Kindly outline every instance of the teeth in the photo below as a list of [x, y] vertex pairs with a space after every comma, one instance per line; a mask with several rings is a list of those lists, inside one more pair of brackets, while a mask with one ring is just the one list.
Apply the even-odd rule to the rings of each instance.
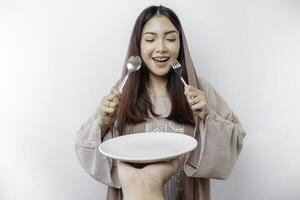
[[158, 61], [163, 62], [169, 59], [167, 58], [153, 58]]

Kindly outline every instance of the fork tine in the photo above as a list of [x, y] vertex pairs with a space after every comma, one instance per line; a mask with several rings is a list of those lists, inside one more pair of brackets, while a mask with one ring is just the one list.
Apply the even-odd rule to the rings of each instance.
[[172, 61], [171, 60], [171, 65], [175, 72], [177, 73], [181, 80], [185, 87], [186, 85], [187, 87], [187, 84], [184, 79], [183, 79], [181, 75], [182, 71], [182, 68], [179, 62], [175, 59]]
[[175, 58], [174, 62], [176, 66], [176, 68], [182, 67], [181, 66], [180, 64]]
[[176, 63], [178, 67], [181, 67], [181, 65], [176, 59]]
[[174, 70], [175, 68], [176, 70], [177, 66], [174, 60], [171, 62], [171, 65]]
[[173, 59], [170, 64], [173, 68]]
[[176, 59], [174, 60], [176, 64], [180, 66], [180, 64]]

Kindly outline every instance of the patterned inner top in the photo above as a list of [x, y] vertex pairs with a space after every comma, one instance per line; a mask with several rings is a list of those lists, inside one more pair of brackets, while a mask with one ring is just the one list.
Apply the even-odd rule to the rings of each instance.
[[[163, 118], [168, 116], [171, 110], [171, 104], [169, 98], [165, 96], [157, 96], [151, 95], [153, 96], [150, 96], [155, 109], [155, 113], [162, 115], [158, 117], [152, 117], [152, 119], [148, 120], [145, 125], [145, 132], [174, 132], [179, 134], [183, 134], [184, 133], [184, 129], [183, 125], [177, 124], [176, 122]], [[179, 167], [175, 175], [173, 175], [171, 179], [166, 183], [165, 187], [165, 191], [164, 195], [166, 200], [172, 200], [181, 199], [180, 194], [182, 194], [181, 179], [182, 174], [184, 173], [182, 167]], [[182, 160], [182, 157], [177, 158]]]

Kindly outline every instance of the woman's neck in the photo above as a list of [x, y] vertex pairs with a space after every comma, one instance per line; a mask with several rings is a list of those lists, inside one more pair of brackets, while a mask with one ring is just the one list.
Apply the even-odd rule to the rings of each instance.
[[165, 77], [150, 75], [149, 78], [149, 88], [152, 93], [157, 96], [167, 96], [167, 81], [168, 81], [166, 77]]

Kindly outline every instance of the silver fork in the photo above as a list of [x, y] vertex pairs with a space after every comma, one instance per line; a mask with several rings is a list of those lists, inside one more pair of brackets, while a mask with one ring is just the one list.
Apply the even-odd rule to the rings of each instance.
[[176, 60], [176, 59], [172, 61], [171, 64], [171, 65], [174, 70], [178, 75], [185, 86], [187, 86], [187, 84], [183, 78], [181, 74], [182, 74], [182, 67], [180, 63]]

